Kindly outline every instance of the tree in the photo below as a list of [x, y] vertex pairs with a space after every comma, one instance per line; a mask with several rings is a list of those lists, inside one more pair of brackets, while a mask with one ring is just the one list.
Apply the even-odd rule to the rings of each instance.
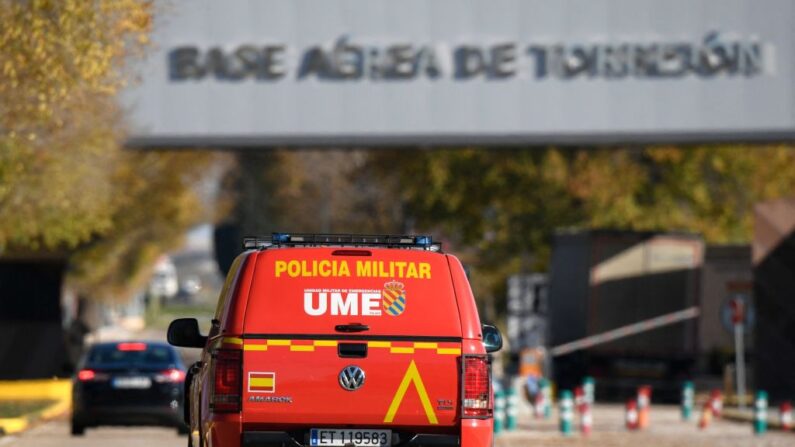
[[397, 186], [392, 191], [405, 202], [408, 216], [416, 221], [418, 228], [433, 231], [450, 240], [476, 272], [473, 283], [479, 296], [487, 301], [502, 294], [505, 277], [510, 273], [545, 269], [549, 260], [551, 236], [556, 229], [568, 227], [698, 232], [711, 243], [748, 243], [752, 229], [752, 205], [758, 201], [794, 194], [795, 188], [795, 149], [788, 146], [706, 146], [681, 148], [677, 147], [548, 149], [466, 149], [375, 153], [364, 169], [378, 172], [377, 177]]
[[82, 293], [96, 297], [120, 297], [139, 284], [146, 269], [159, 254], [178, 243], [183, 232], [192, 224], [207, 215], [195, 192], [214, 156], [191, 153], [136, 153], [123, 150], [124, 122], [116, 102], [116, 92], [134, 78], [130, 63], [147, 50], [153, 5], [147, 0], [0, 0], [0, 179], [0, 256], [18, 253], [30, 255], [52, 251], [71, 260], [70, 280]]
[[0, 249], [49, 249], [72, 248], [111, 227], [112, 188], [108, 188], [109, 174], [107, 167], [119, 162], [119, 117], [114, 102], [114, 94], [125, 83], [125, 59], [140, 53], [147, 41], [150, 24], [150, 3], [136, 0], [106, 0], [89, 2], [78, 0], [2, 0], [0, 7], [0, 131]]

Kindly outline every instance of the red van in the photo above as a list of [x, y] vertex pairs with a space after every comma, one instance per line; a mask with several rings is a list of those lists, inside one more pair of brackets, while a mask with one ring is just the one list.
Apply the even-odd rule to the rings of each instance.
[[235, 260], [223, 288], [209, 335], [201, 336], [196, 319], [178, 319], [170, 324], [167, 340], [175, 346], [203, 348], [202, 359], [190, 369], [186, 385], [186, 421], [190, 427], [189, 445], [235, 447], [241, 446], [382, 447], [446, 446], [483, 447], [492, 445], [492, 395], [488, 353], [501, 349], [502, 338], [494, 326], [481, 325], [473, 295], [461, 263], [426, 236], [375, 236], [278, 234], [267, 240], [248, 237], [244, 242], [245, 251]]

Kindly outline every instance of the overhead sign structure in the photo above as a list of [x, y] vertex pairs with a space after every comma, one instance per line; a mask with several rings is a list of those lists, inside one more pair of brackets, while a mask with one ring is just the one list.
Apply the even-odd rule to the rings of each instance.
[[175, 0], [157, 5], [153, 50], [138, 71], [140, 81], [123, 94], [132, 130], [128, 144], [134, 147], [204, 146], [257, 147], [292, 145], [444, 145], [759, 140], [791, 139], [795, 134], [795, 4], [788, 0], [492, 0], [327, 0], [232, 0], [224, 2]]

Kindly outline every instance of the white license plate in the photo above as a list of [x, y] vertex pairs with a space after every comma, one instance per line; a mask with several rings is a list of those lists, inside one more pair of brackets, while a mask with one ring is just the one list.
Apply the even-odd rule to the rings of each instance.
[[391, 430], [366, 430], [344, 429], [327, 429], [310, 429], [310, 446], [333, 446], [340, 447], [348, 445], [361, 446], [391, 446]]
[[122, 389], [147, 389], [151, 387], [152, 383], [150, 378], [146, 377], [119, 377], [113, 379], [112, 384], [113, 388]]

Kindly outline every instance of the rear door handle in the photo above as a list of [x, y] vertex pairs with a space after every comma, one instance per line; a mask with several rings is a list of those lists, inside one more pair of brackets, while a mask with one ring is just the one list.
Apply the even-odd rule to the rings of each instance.
[[338, 356], [342, 358], [367, 358], [367, 343], [338, 343]]
[[350, 323], [352, 324], [336, 325], [334, 329], [338, 332], [360, 332], [369, 330], [369, 326], [364, 324], [356, 323]]

